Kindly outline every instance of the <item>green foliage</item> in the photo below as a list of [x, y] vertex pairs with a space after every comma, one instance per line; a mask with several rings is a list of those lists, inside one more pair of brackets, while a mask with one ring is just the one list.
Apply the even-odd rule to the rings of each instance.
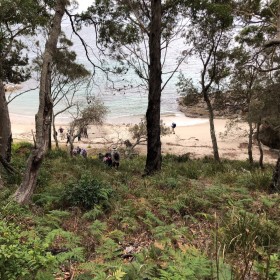
[[115, 230], [110, 232], [107, 234], [108, 237], [117, 242], [120, 243], [124, 240], [125, 233], [119, 230]]
[[97, 248], [96, 253], [105, 260], [107, 261], [112, 260], [121, 255], [120, 245], [110, 238], [105, 238], [100, 246]]
[[[42, 249], [38, 254], [42, 257], [50, 256], [54, 261], [50, 265], [42, 266], [30, 276], [36, 279], [52, 279], [61, 266], [75, 262], [77, 267], [75, 279], [115, 279], [120, 276], [123, 280], [152, 279], [216, 279], [216, 261], [213, 257], [217, 249], [223, 248], [223, 256], [219, 255], [218, 271], [220, 279], [234, 279], [240, 276], [246, 268], [239, 263], [247, 261], [253, 264], [254, 273], [261, 278], [265, 275], [277, 280], [279, 259], [277, 250], [279, 242], [279, 196], [267, 193], [264, 184], [271, 173], [272, 169], [268, 167], [262, 171], [246, 162], [236, 161], [227, 161], [217, 164], [210, 158], [199, 160], [178, 161], [176, 156], [168, 155], [164, 157], [162, 171], [150, 177], [142, 178], [141, 166], [144, 166], [145, 158], [140, 157], [122, 161], [122, 171], [107, 170], [96, 161], [65, 158], [62, 154], [54, 152], [46, 161], [43, 168], [48, 170], [48, 183], [38, 189], [33, 198], [34, 203], [23, 207], [6, 200], [8, 193], [2, 194], [3, 202], [0, 211], [0, 219], [22, 226], [16, 230], [20, 246], [37, 239]], [[65, 200], [66, 188], [75, 199], [80, 201], [80, 191], [86, 199], [90, 198], [92, 188], [101, 200], [84, 213], [75, 205], [67, 204], [68, 209], [64, 211], [66, 204]], [[215, 244], [213, 237], [213, 218], [221, 217], [217, 224], [218, 248], [208, 246], [206, 251], [205, 243]], [[102, 188], [109, 189], [110, 195], [100, 195]], [[131, 248], [131, 252], [126, 255], [126, 248]], [[59, 252], [52, 257], [48, 252]], [[250, 187], [252, 182], [260, 187]], [[200, 253], [207, 251], [207, 257]], [[114, 199], [112, 199], [112, 189], [114, 189]], [[267, 270], [268, 259], [271, 266]], [[21, 154], [15, 155], [20, 159]], [[30, 234], [30, 239], [25, 237]]]
[[206, 198], [200, 195], [199, 196], [197, 191], [192, 190], [185, 194], [179, 195], [175, 201], [174, 200], [172, 208], [183, 217], [187, 215], [192, 215], [196, 213], [197, 212], [207, 212], [207, 209], [212, 206], [212, 202]]
[[53, 150], [49, 150], [46, 155], [46, 158], [51, 159], [63, 158], [67, 158], [68, 154], [66, 150], [58, 149], [51, 149]]
[[96, 220], [89, 228], [90, 232], [94, 238], [95, 238], [97, 242], [102, 240], [101, 239], [103, 238], [104, 232], [107, 228], [107, 227], [106, 223], [102, 222], [98, 220]]
[[34, 231], [21, 231], [20, 228], [12, 224], [8, 224], [4, 222], [0, 222], [0, 279], [6, 280], [29, 279], [42, 269], [53, 269], [56, 264], [56, 258], [46, 251], [47, 245], [45, 242], [41, 241]]
[[276, 254], [268, 255], [270, 256], [265, 256], [262, 254], [263, 261], [255, 261], [254, 268], [259, 274], [262, 279], [279, 280], [280, 278], [280, 269], [279, 271], [280, 263], [280, 255], [275, 253]]
[[249, 213], [243, 210], [238, 211], [234, 207], [224, 222], [225, 224], [222, 232], [224, 243], [228, 246], [229, 250], [254, 250], [255, 246], [264, 246], [268, 248], [274, 246], [280, 242], [280, 235], [276, 224], [269, 220], [267, 218], [264, 214], [259, 215], [255, 214]]
[[188, 248], [187, 252], [176, 251], [171, 249], [169, 252], [169, 256], [172, 260], [170, 264], [165, 268], [159, 270], [160, 276], [155, 279], [166, 280], [173, 279], [175, 280], [188, 279], [192, 280], [203, 279], [211, 276], [211, 265], [205, 256], [201, 255], [196, 249], [192, 248]]
[[174, 224], [169, 224], [171, 225], [164, 225], [155, 227], [152, 231], [154, 238], [165, 244], [167, 244], [171, 245], [173, 241], [174, 242], [175, 242], [181, 238], [186, 236], [188, 232], [187, 228], [183, 227], [180, 227]]
[[65, 189], [63, 195], [62, 193], [62, 198], [61, 202], [67, 207], [71, 207], [76, 206], [88, 210], [94, 208], [95, 205], [101, 205], [102, 207], [109, 208], [109, 199], [112, 194], [112, 189], [106, 184], [92, 177], [91, 175], [86, 174], [81, 177], [79, 181], [68, 184]]
[[87, 219], [88, 220], [95, 220], [101, 216], [102, 216], [103, 212], [102, 207], [100, 205], [96, 205], [93, 209], [85, 213], [84, 212], [83, 218]]
[[242, 176], [239, 176], [237, 182], [238, 185], [240, 186], [244, 186], [249, 189], [254, 190], [261, 190], [268, 191], [271, 183], [271, 176], [269, 173], [260, 171], [256, 171], [258, 172], [253, 172], [247, 173]]

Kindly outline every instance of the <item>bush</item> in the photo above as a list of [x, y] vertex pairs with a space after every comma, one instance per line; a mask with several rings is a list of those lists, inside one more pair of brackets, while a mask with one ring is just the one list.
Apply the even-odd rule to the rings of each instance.
[[54, 149], [49, 151], [48, 152], [46, 156], [47, 158], [51, 159], [60, 158], [58, 157], [67, 158], [68, 154], [66, 150], [58, 149]]
[[247, 173], [239, 177], [237, 181], [238, 186], [242, 186], [254, 191], [254, 190], [267, 191], [269, 190], [269, 187], [271, 183], [271, 174], [267, 172], [257, 171], [258, 172], [253, 172]]
[[86, 174], [82, 176], [82, 178], [77, 182], [73, 182], [69, 184], [66, 187], [62, 196], [62, 204], [68, 207], [79, 207], [85, 210], [91, 210], [95, 205], [99, 205], [103, 206], [107, 208], [110, 207], [108, 201], [112, 193], [112, 188], [108, 186], [104, 183]]
[[26, 232], [21, 232], [19, 228], [13, 224], [7, 224], [4, 222], [0, 222], [0, 248], [1, 246], [0, 255], [0, 279], [4, 280], [29, 279], [34, 279], [34, 275], [42, 269], [53, 269], [56, 265], [56, 258], [46, 251], [46, 244], [37, 237], [32, 231]]

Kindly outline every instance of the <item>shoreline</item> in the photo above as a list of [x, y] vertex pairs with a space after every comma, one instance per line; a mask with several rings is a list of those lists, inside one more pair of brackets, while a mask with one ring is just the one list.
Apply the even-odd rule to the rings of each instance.
[[[205, 156], [212, 156], [212, 144], [210, 135], [209, 120], [204, 118], [189, 118], [183, 114], [171, 114], [162, 116], [163, 122], [169, 127], [173, 121], [176, 123], [175, 134], [171, 134], [161, 137], [162, 147], [162, 154], [168, 154], [183, 155], [189, 152], [191, 158], [201, 158]], [[118, 118], [118, 122], [114, 121], [108, 123], [108, 120], [101, 126], [90, 125], [88, 131], [89, 139], [83, 139], [79, 142], [75, 141], [73, 145], [83, 147], [93, 152], [97, 150], [105, 152], [111, 149], [112, 144], [116, 144], [121, 147], [120, 143], [128, 139], [133, 143], [135, 143], [128, 130], [134, 124], [141, 119], [128, 118]], [[226, 159], [245, 160], [248, 158], [247, 149], [248, 138], [245, 134], [247, 127], [247, 123], [240, 123], [237, 128], [225, 137], [223, 135], [226, 130], [226, 126], [228, 119], [215, 119], [215, 127], [219, 150], [220, 157]], [[35, 131], [35, 118], [20, 116], [11, 114], [11, 122], [13, 137], [16, 142], [23, 141], [33, 142], [32, 130]], [[264, 163], [270, 163], [274, 164], [277, 158], [277, 154], [264, 145]], [[136, 146], [136, 151], [144, 155], [146, 154], [146, 144]], [[258, 146], [253, 145], [253, 157], [257, 162], [259, 155]], [[57, 129], [60, 125], [66, 129], [69, 123], [57, 122]], [[61, 147], [66, 147], [66, 139], [59, 143]]]

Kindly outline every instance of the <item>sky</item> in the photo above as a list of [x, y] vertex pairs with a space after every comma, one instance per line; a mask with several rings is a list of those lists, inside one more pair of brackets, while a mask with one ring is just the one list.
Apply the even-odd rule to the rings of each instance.
[[87, 9], [87, 7], [91, 5], [93, 1], [94, 0], [77, 0], [77, 1], [79, 4], [79, 11], [83, 11]]

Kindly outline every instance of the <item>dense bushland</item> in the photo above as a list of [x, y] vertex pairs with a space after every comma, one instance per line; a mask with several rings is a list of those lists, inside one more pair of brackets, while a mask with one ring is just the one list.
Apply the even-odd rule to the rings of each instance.
[[[37, 189], [33, 197], [33, 202], [27, 207], [19, 206], [8, 199], [20, 182], [20, 175], [5, 177], [8, 187], [1, 192], [0, 225], [0, 279], [109, 279], [254, 279], [279, 279], [280, 210], [280, 199], [278, 194], [269, 193], [270, 176], [272, 167], [268, 166], [263, 170], [251, 166], [248, 162], [234, 161], [223, 161], [220, 165], [209, 158], [183, 161], [180, 157], [170, 155], [164, 156], [162, 172], [150, 177], [142, 177], [142, 172], [146, 160], [140, 157], [129, 160], [122, 160], [119, 170], [109, 168], [96, 158], [70, 158], [62, 149], [49, 152], [40, 172]], [[13, 163], [19, 172], [23, 171], [27, 156], [31, 148], [28, 144], [20, 143], [13, 146]]]

